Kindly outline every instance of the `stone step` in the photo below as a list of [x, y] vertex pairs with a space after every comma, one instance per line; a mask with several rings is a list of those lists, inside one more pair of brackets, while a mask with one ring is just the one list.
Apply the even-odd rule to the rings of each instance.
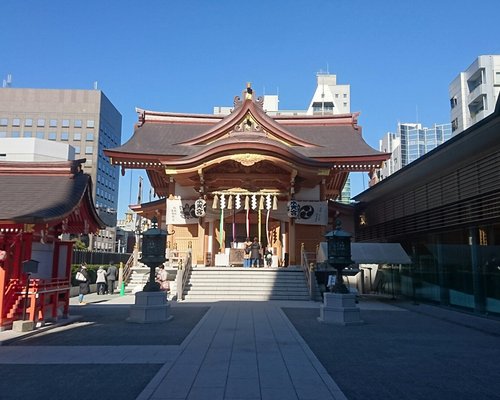
[[189, 300], [216, 300], [300, 300], [305, 301], [310, 300], [305, 278], [301, 268], [270, 268], [208, 267], [193, 269], [184, 291], [184, 299]]
[[309, 301], [309, 294], [307, 293], [301, 296], [296, 294], [269, 294], [257, 293], [253, 294], [249, 293], [229, 293], [231, 294], [223, 293], [192, 293], [184, 299], [190, 301], [197, 300], [201, 301], [206, 300], [258, 300], [262, 301], [271, 300], [288, 300]]

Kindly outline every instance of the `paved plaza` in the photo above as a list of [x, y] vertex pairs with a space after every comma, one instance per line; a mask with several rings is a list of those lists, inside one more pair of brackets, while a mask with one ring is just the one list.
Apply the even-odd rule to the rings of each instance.
[[98, 296], [94, 294], [86, 297], [88, 304], [81, 307], [71, 298], [71, 318], [66, 325], [55, 324], [25, 336], [11, 331], [0, 332], [0, 399], [152, 399], [267, 399], [271, 400], [310, 399], [500, 399], [500, 321], [427, 305], [375, 297], [361, 297], [359, 304], [364, 325], [341, 326], [318, 323], [320, 303], [311, 302], [171, 302], [170, 313], [174, 318], [168, 322], [153, 324], [135, 324], [126, 321], [134, 296]]

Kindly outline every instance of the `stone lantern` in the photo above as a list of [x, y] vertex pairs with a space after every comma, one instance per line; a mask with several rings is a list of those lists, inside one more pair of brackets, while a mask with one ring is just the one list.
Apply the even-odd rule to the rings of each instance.
[[340, 220], [337, 220], [336, 229], [326, 234], [328, 255], [327, 264], [336, 269], [336, 279], [333, 288], [333, 293], [324, 292], [323, 303], [320, 307], [320, 315], [317, 319], [321, 322], [345, 325], [361, 324], [360, 311], [356, 304], [356, 298], [355, 294], [349, 292], [343, 281], [343, 277], [342, 270], [353, 263], [351, 259], [351, 234], [342, 230]]
[[142, 242], [142, 256], [141, 261], [150, 268], [150, 276], [149, 280], [142, 290], [147, 292], [160, 291], [160, 285], [155, 280], [155, 275], [156, 267], [166, 261], [165, 255], [167, 232], [159, 228], [158, 225], [157, 218], [153, 217], [151, 221], [152, 225], [151, 228], [144, 232]]
[[174, 317], [169, 315], [169, 302], [168, 304], [166, 293], [160, 290], [160, 285], [155, 280], [156, 267], [162, 264], [165, 260], [166, 241], [168, 233], [158, 227], [157, 218], [153, 216], [151, 228], [143, 233], [142, 248], [142, 256], [141, 261], [150, 267], [150, 275], [149, 280], [144, 287], [142, 291], [135, 293], [135, 304], [130, 306], [129, 322], [140, 323], [156, 323], [168, 321]]
[[328, 256], [327, 261], [329, 265], [336, 269], [336, 277], [335, 284], [333, 288], [333, 292], [338, 293], [347, 293], [349, 292], [343, 281], [342, 270], [353, 263], [351, 259], [351, 234], [341, 229], [341, 221], [337, 220], [336, 229], [326, 234]]

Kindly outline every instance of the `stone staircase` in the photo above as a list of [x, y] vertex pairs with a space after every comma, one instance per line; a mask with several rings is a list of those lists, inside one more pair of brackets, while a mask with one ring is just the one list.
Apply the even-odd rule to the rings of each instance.
[[[149, 280], [150, 268], [144, 265], [140, 265], [136, 267], [132, 267], [130, 277], [128, 281], [125, 286], [125, 293], [135, 293], [139, 291], [142, 291], [144, 286]], [[176, 281], [177, 269], [171, 268], [165, 268], [168, 274], [168, 278], [170, 282], [169, 298], [176, 296]]]
[[146, 266], [138, 266], [132, 268], [130, 277], [128, 281], [125, 286], [125, 293], [134, 293], [138, 291], [142, 291], [142, 289], [149, 279], [150, 268]]
[[190, 301], [217, 300], [295, 300], [306, 301], [310, 300], [305, 277], [302, 269], [298, 267], [278, 268], [255, 268], [221, 267], [202, 267], [193, 269], [188, 283], [184, 289], [184, 299]]

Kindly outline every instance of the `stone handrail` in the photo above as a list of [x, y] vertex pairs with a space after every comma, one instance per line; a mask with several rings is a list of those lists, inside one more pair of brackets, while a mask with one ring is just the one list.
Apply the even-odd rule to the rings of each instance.
[[311, 300], [314, 300], [316, 295], [315, 290], [315, 262], [312, 261], [316, 259], [316, 252], [306, 252], [304, 243], [301, 243], [301, 266], [305, 276], [307, 284], [309, 295]]
[[184, 289], [188, 281], [191, 272], [192, 266], [192, 251], [188, 250], [185, 255], [184, 259], [179, 260], [177, 275], [177, 301], [182, 301], [184, 298]]

